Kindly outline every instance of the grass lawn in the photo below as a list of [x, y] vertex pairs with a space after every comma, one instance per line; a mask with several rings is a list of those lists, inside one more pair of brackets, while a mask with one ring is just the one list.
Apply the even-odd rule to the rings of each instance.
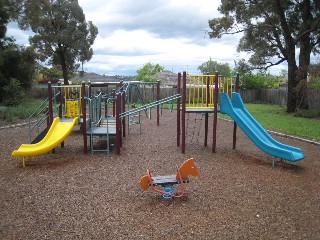
[[[248, 110], [258, 121], [263, 127], [267, 129], [298, 136], [310, 138], [320, 141], [320, 119], [299, 117], [296, 117], [292, 114], [286, 113], [286, 108], [281, 106], [274, 105], [258, 104], [244, 104]], [[0, 109], [0, 119], [4, 120], [9, 122], [15, 119], [25, 119], [29, 117], [33, 112], [40, 104], [43, 100], [36, 100], [28, 99], [19, 106], [15, 107], [6, 107]], [[230, 119], [226, 114], [219, 114], [219, 116], [225, 118]], [[164, 104], [163, 107], [165, 108], [172, 107], [172, 104]], [[174, 109], [176, 109], [176, 105], [174, 105]], [[320, 109], [317, 113], [320, 114]]]
[[[320, 142], [320, 118], [314, 118], [298, 117], [293, 114], [288, 114], [285, 107], [276, 105], [246, 103], [245, 106], [249, 112], [253, 115], [262, 126], [267, 129], [292, 135], [295, 135], [308, 138], [315, 139]], [[304, 112], [301, 115], [309, 116], [308, 115], [320, 116], [320, 110], [313, 111], [309, 110]], [[232, 119], [228, 115], [219, 113], [219, 117], [228, 119]], [[164, 104], [163, 107], [173, 107], [168, 104]], [[176, 105], [174, 105], [174, 109], [176, 109]]]
[[[249, 104], [245, 104], [247, 109], [258, 121], [263, 127], [267, 129], [298, 136], [311, 138], [320, 141], [320, 119], [310, 118], [296, 117], [292, 114], [286, 113], [286, 108], [281, 106], [274, 105], [258, 104]], [[220, 114], [219, 117], [226, 117], [226, 114]]]
[[0, 106], [0, 119], [8, 122], [12, 122], [18, 119], [26, 119], [30, 117], [30, 116], [37, 108], [43, 101], [44, 100], [38, 99], [27, 99], [29, 98], [23, 100], [21, 104], [17, 106], [9, 107]]

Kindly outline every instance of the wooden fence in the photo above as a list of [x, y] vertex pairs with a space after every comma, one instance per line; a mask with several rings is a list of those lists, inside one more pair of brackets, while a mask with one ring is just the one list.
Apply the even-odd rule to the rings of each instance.
[[[249, 103], [262, 103], [278, 105], [286, 106], [287, 102], [287, 90], [285, 89], [256, 89], [254, 90], [240, 90], [240, 93], [244, 102]], [[320, 89], [309, 89], [308, 92], [309, 108], [312, 109], [320, 109]], [[166, 97], [172, 95], [176, 93], [176, 88], [172, 88], [166, 87], [165, 88], [161, 88], [161, 97]]]
[[[249, 103], [264, 103], [278, 105], [286, 106], [287, 102], [287, 90], [283, 89], [256, 89], [254, 90], [240, 90], [240, 93], [244, 102]], [[153, 101], [155, 98], [155, 89], [151, 87], [146, 87], [138, 91], [132, 90], [130, 98], [130, 102], [133, 103], [138, 102], [141, 96], [144, 101]], [[320, 89], [312, 89], [308, 91], [309, 109], [320, 109]], [[169, 96], [176, 95], [177, 89], [173, 87], [161, 87], [160, 94], [160, 98], [164, 98]], [[45, 96], [47, 95], [47, 89], [37, 89]]]
[[[286, 106], [287, 102], [287, 90], [283, 89], [256, 89], [254, 90], [240, 90], [240, 93], [244, 102], [251, 103], [258, 102], [270, 104]], [[309, 89], [308, 92], [309, 108], [312, 109], [320, 109], [320, 89]]]

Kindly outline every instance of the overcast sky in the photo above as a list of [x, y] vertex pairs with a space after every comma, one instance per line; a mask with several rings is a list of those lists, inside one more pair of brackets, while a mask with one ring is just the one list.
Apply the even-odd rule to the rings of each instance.
[[[83, 9], [87, 21], [91, 21], [98, 27], [99, 33], [93, 46], [94, 55], [90, 61], [84, 65], [84, 71], [110, 75], [135, 75], [138, 69], [148, 62], [157, 63], [164, 66], [166, 70], [177, 72], [186, 70], [190, 73], [199, 73], [198, 66], [210, 59], [223, 63], [227, 63], [233, 68], [235, 60], [247, 57], [242, 53], [236, 53], [236, 47], [240, 36], [229, 36], [218, 39], [210, 39], [206, 33], [208, 26], [208, 20], [219, 16], [218, 8], [221, 0], [114, 0], [78, 0], [79, 4]], [[27, 42], [29, 32], [20, 32], [15, 25], [9, 24], [7, 36], [14, 36], [19, 44], [23, 44]], [[274, 68], [272, 72], [277, 72], [279, 68]]]

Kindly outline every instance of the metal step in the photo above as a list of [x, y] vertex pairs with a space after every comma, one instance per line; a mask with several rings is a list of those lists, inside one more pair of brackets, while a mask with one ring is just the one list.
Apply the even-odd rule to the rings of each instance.
[[46, 128], [30, 143], [33, 144], [40, 142], [46, 135], [49, 129], [49, 127]]

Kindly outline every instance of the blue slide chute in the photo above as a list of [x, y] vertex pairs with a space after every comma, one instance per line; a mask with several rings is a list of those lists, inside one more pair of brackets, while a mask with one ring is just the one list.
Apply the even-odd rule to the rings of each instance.
[[219, 97], [220, 107], [220, 112], [223, 113], [228, 114], [251, 140], [255, 145], [263, 151], [275, 157], [283, 159], [294, 162], [304, 159], [304, 152], [299, 148], [293, 147], [279, 142], [272, 137], [259, 123], [247, 110], [244, 106], [242, 99], [239, 93], [234, 92], [232, 95], [232, 101], [227, 93], [220, 93]]

